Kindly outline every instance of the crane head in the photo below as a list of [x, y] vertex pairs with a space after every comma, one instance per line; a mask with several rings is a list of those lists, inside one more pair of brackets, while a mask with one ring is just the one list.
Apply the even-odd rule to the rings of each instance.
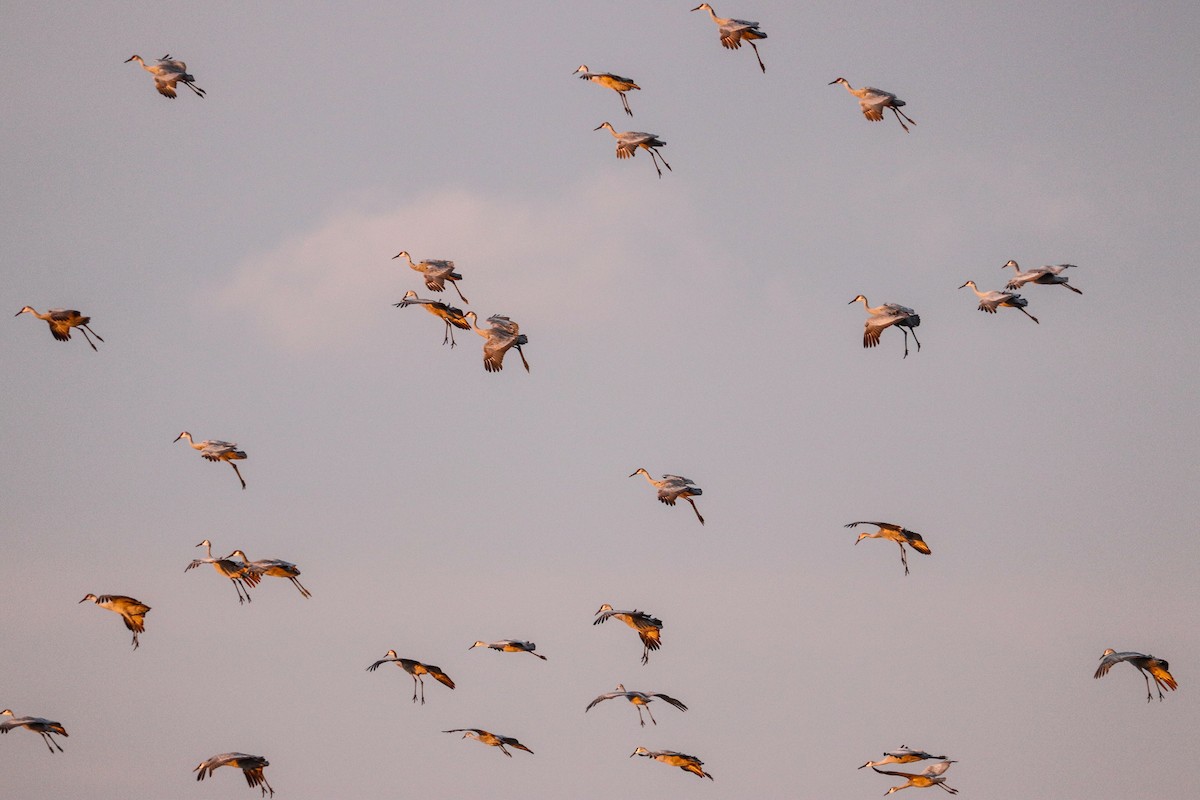
[[578, 67], [572, 74], [577, 74], [581, 72], [586, 73], [590, 71], [587, 65], [583, 64]]
[[183, 438], [187, 438], [191, 442], [192, 438], [190, 433], [186, 431], [182, 431], [173, 441], [173, 443], [178, 441]]
[[477, 641], [467, 649], [471, 650], [477, 647], [483, 646], [486, 647], [489, 645], [485, 642], [481, 641]]
[[398, 258], [403, 257], [407, 258], [411, 260], [411, 257], [407, 251], [402, 251], [392, 258], [394, 259]]
[[126, 59], [124, 63], [128, 63], [132, 61], [136, 60], [144, 64], [143, 60], [140, 56], [135, 54], [130, 57], [131, 58]]
[[859, 294], [855, 298], [851, 300], [848, 304], [852, 304], [856, 302], [861, 301], [865, 304], [869, 303], [868, 302], [864, 295]]
[[81, 603], [88, 601], [93, 601], [97, 600], [97, 596], [89, 592], [80, 602]]
[[711, 6], [706, 2], [705, 2], [690, 10], [693, 11], [705, 9], [715, 14]]
[[630, 757], [637, 755], [641, 755], [648, 756], [649, 752], [645, 747], [639, 746], [631, 753]]
[[1011, 267], [1018, 271], [1020, 270], [1018, 263], [1013, 260], [1010, 260], [1000, 268], [1005, 269]]
[[958, 288], [960, 289], [969, 286], [973, 288], [977, 288], [977, 287], [973, 280], [968, 280]]
[[17, 312], [14, 316], [18, 316], [23, 313], [36, 313], [34, 309], [28, 306], [24, 306], [21, 310]]
[[844, 77], [839, 77], [832, 81], [827, 85], [832, 85], [840, 83], [842, 84], [849, 85]]
[[630, 474], [629, 477], [633, 477], [639, 474], [644, 474], [649, 476], [649, 473], [643, 468], [639, 468], [635, 472]]
[[195, 546], [196, 547], [206, 546], [207, 547], [211, 547], [211, 543], [207, 538], [200, 543]]
[[612, 611], [613, 607], [608, 603], [604, 603], [599, 609], [596, 613], [596, 615], [608, 611]]

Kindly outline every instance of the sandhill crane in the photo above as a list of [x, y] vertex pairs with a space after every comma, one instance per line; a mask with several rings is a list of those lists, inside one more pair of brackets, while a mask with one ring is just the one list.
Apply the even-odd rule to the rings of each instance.
[[68, 734], [60, 722], [54, 721], [39, 717], [26, 716], [16, 717], [11, 709], [4, 709], [0, 714], [0, 733], [5, 733], [14, 728], [22, 727], [41, 735], [53, 755], [55, 747], [60, 752], [64, 752], [61, 747], [52, 737], [56, 734], [68, 738]]
[[425, 704], [423, 688], [423, 676], [427, 674], [451, 689], [455, 689], [455, 683], [440, 667], [423, 663], [415, 660], [398, 657], [395, 650], [389, 650], [384, 657], [367, 667], [367, 671], [373, 671], [385, 663], [392, 662], [410, 674], [414, 682], [414, 690], [412, 702], [417, 703], [417, 686], [420, 685], [420, 703]]
[[392, 258], [394, 259], [404, 257], [412, 269], [423, 274], [426, 286], [430, 291], [441, 292], [445, 290], [445, 282], [449, 281], [463, 303], [470, 303], [457, 287], [457, 281], [463, 278], [461, 274], [455, 271], [455, 263], [449, 260], [429, 259], [414, 263], [408, 251], [402, 251]]
[[193, 441], [192, 435], [187, 431], [183, 431], [176, 437], [175, 442], [183, 438], [187, 439], [192, 448], [196, 449], [204, 459], [215, 462], [226, 462], [233, 468], [241, 484], [243, 491], [246, 487], [246, 483], [242, 477], [238, 468], [234, 461], [246, 459], [247, 453], [239, 449], [236, 443], [218, 440], [206, 440], [199, 442]]
[[265, 757], [235, 752], [231, 752], [213, 756], [200, 763], [195, 769], [198, 781], [204, 780], [206, 776], [211, 776], [216, 769], [225, 766], [235, 767], [242, 770], [250, 788], [259, 787], [263, 796], [274, 796], [274, 791], [266, 779], [263, 771], [265, 767], [269, 766], [269, 762]]
[[94, 351], [98, 351], [88, 334], [89, 332], [102, 342], [104, 341], [99, 335], [94, 333], [87, 324], [90, 320], [90, 316], [83, 316], [78, 310], [64, 309], [50, 309], [44, 314], [39, 313], [30, 306], [24, 306], [15, 316], [19, 316], [24, 313], [28, 313], [47, 322], [53, 337], [60, 341], [69, 341], [71, 328], [78, 327]]
[[678, 475], [664, 474], [661, 480], [654, 480], [644, 468], [640, 468], [629, 476], [629, 478], [641, 474], [656, 488], [659, 501], [669, 506], [675, 506], [677, 499], [685, 499], [692, 507], [702, 526], [705, 522], [692, 499], [693, 496], [699, 496], [704, 493], [692, 480]]
[[904, 335], [904, 358], [908, 356], [907, 337], [911, 330], [919, 352], [921, 346], [915, 334], [915, 327], [920, 326], [920, 318], [913, 309], [895, 304], [887, 303], [871, 308], [865, 296], [858, 294], [849, 304], [861, 301], [870, 317], [866, 322], [863, 340], [863, 348], [869, 348], [878, 346], [883, 329], [894, 325], [900, 329]]
[[660, 139], [657, 134], [632, 131], [617, 132], [607, 120], [593, 130], [607, 129], [617, 141], [616, 148], [616, 156], [619, 160], [635, 157], [637, 149], [641, 148], [649, 152], [659, 177], [663, 176], [658, 164], [659, 159], [669, 171], [673, 171], [669, 164], [656, 148], [665, 146], [666, 142]]
[[224, 558], [230, 560], [236, 558], [241, 560], [245, 565], [245, 571], [253, 572], [260, 576], [264, 575], [289, 579], [305, 598], [311, 597], [311, 593], [299, 582], [298, 577], [301, 573], [296, 564], [278, 559], [264, 559], [251, 562], [242, 550], [237, 549]]
[[1113, 665], [1123, 662], [1128, 662], [1142, 673], [1147, 685], [1147, 701], [1151, 702], [1150, 678], [1153, 677], [1158, 689], [1158, 696], [1161, 703], [1163, 699], [1163, 688], [1173, 691], [1177, 688], [1177, 683], [1169, 671], [1169, 665], [1167, 661], [1156, 657], [1135, 652], [1117, 652], [1110, 648], [1105, 650], [1101, 657], [1101, 663], [1093, 677], [1098, 679], [1107, 674]]
[[471, 738], [490, 746], [498, 747], [503, 754], [511, 758], [512, 754], [506, 749], [506, 745], [533, 754], [533, 751], [514, 738], [498, 735], [482, 729], [450, 729], [441, 732], [450, 733], [459, 732], [463, 733], [463, 738]]
[[910, 132], [908, 127], [904, 123], [904, 119], [915, 126], [916, 122], [898, 109], [906, 105], [905, 101], [899, 99], [892, 93], [872, 87], [853, 88], [845, 78], [839, 77], [828, 85], [841, 84], [853, 95], [859, 99], [860, 107], [865, 117], [871, 121], [883, 121], [883, 109], [890, 108], [905, 131]]
[[187, 72], [187, 66], [183, 61], [175, 60], [168, 54], [158, 60], [154, 66], [149, 65], [138, 55], [133, 55], [124, 62], [136, 61], [154, 77], [155, 87], [159, 93], [168, 98], [175, 99], [177, 83], [182, 82], [198, 96], [203, 98], [206, 92], [194, 84], [194, 77]]
[[904, 546], [907, 544], [920, 553], [928, 555], [932, 552], [920, 534], [893, 523], [869, 521], [860, 521], [847, 524], [845, 527], [850, 528], [862, 524], [876, 525], [880, 529], [876, 531], [860, 533], [854, 545], [866, 538], [884, 538], [898, 543], [906, 577], [909, 573]]
[[868, 761], [857, 769], [872, 767], [895, 763], [901, 764], [930, 759], [946, 759], [946, 756], [935, 756], [923, 751], [911, 749], [904, 744], [897, 750], [884, 752], [885, 758], [878, 761]]
[[625, 92], [632, 90], [641, 90], [639, 86], [631, 79], [609, 73], [590, 73], [587, 64], [578, 67], [574, 74], [582, 73], [580, 78], [614, 90], [619, 94], [626, 114], [632, 117], [632, 112], [626, 98]]
[[661, 645], [661, 630], [664, 622], [646, 613], [635, 609], [631, 611], [616, 611], [609, 603], [604, 603], [596, 613], [593, 624], [598, 625], [613, 617], [622, 621], [637, 632], [644, 646], [642, 661], [643, 665], [648, 664], [648, 655], [650, 651], [659, 649]]
[[401, 308], [411, 305], [422, 305], [428, 312], [441, 319], [445, 325], [444, 346], [449, 341], [452, 348], [456, 345], [453, 335], [453, 327], [469, 330], [471, 326], [460, 309], [438, 300], [420, 298], [414, 291], [408, 290], [400, 302], [394, 304], [394, 306]]
[[953, 761], [944, 761], [931, 765], [918, 774], [881, 770], [876, 767], [871, 768], [881, 774], [889, 775], [906, 778], [908, 782], [903, 785], [890, 788], [885, 794], [886, 796], [905, 788], [913, 787], [920, 788], [926, 788], [937, 786], [950, 794], [957, 794], [957, 790], [946, 785], [943, 773], [950, 768]]
[[992, 314], [997, 313], [997, 307], [1011, 307], [1019, 310], [1036, 323], [1040, 324], [1038, 319], [1025, 310], [1029, 302], [1016, 293], [1007, 291], [1000, 291], [980, 292], [973, 280], [968, 280], [958, 288], [970, 287], [979, 299], [979, 310]]
[[1015, 290], [1027, 283], [1032, 283], [1046, 285], [1060, 285], [1078, 294], [1083, 294], [1080, 290], [1068, 284], [1069, 278], [1060, 274], [1068, 268], [1079, 268], [1073, 264], [1047, 265], [1032, 269], [1026, 272], [1022, 272], [1017, 262], [1009, 260], [1001, 269], [1012, 267], [1015, 271], [1015, 277], [1007, 282], [1006, 289]]
[[644, 720], [642, 716], [642, 710], [644, 706], [653, 724], [657, 724], [648, 706], [654, 699], [658, 698], [682, 711], [687, 711], [687, 706], [680, 701], [661, 693], [646, 693], [638, 691], [626, 690], [623, 684], [617, 684], [616, 691], [602, 694], [594, 699], [585, 709], [585, 713], [593, 707], [603, 701], [620, 697], [627, 699], [638, 711], [640, 724], [644, 728]]
[[630, 758], [636, 755], [647, 757], [665, 764], [677, 767], [703, 778], [713, 780], [713, 776], [702, 769], [703, 762], [697, 757], [671, 750], [653, 751], [648, 750], [644, 747], [639, 746], [630, 756]]
[[743, 40], [752, 47], [761, 69], [765, 74], [765, 67], [757, 50], [754, 40], [769, 38], [766, 33], [759, 29], [760, 23], [752, 21], [718, 17], [709, 3], [705, 2], [690, 11], [708, 10], [713, 21], [718, 25], [720, 42], [725, 48], [733, 50], [739, 49]]
[[524, 334], [519, 333], [519, 325], [506, 316], [493, 314], [487, 321], [492, 324], [490, 328], [480, 328], [477, 324], [477, 315], [472, 310], [464, 315], [469, 322], [472, 329], [486, 340], [483, 346], [484, 365], [487, 372], [501, 372], [505, 354], [508, 350], [515, 347], [527, 372], [530, 372], [530, 367], [523, 354], [522, 346], [528, 343], [528, 337]]
[[244, 561], [237, 561], [230, 558], [213, 558], [211, 550], [211, 542], [206, 539], [200, 543], [196, 547], [206, 546], [207, 557], [202, 559], [195, 559], [185, 568], [185, 572], [204, 564], [211, 564], [219, 574], [231, 580], [237, 592], [240, 604], [251, 601], [249, 587], [257, 586], [261, 579], [260, 574], [248, 568]]
[[99, 607], [115, 612], [121, 616], [127, 629], [132, 632], [132, 643], [135, 650], [139, 647], [138, 634], [144, 631], [144, 616], [152, 608], [131, 597], [122, 595], [105, 595], [97, 596], [89, 592], [80, 602], [92, 601]]
[[535, 652], [536, 644], [532, 642], [519, 640], [505, 639], [492, 642], [477, 641], [467, 649], [473, 649], [477, 647], [484, 647], [503, 652], [526, 652], [537, 657], [542, 660], [547, 660], [547, 657]]

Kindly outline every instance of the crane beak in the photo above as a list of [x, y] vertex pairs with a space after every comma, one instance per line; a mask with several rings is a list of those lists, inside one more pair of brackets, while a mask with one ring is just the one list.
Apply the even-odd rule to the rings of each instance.
[[173, 441], [173, 443], [178, 441], [182, 438], [182, 434], [178, 435]]
[[89, 598], [86, 597], [79, 601], [80, 604], [84, 602]]
[[960, 289], [965, 287], [968, 285], [969, 281], [959, 286], [958, 288]]
[[134, 55], [127, 59], [122, 63], [128, 63], [133, 60], [138, 56]]

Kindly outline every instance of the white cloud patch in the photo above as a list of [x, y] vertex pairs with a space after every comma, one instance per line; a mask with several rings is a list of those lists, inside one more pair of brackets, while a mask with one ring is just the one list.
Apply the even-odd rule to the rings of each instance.
[[[317, 228], [243, 261], [220, 296], [224, 304], [257, 319], [270, 339], [283, 347], [311, 352], [340, 350], [378, 330], [374, 310], [398, 301], [407, 289], [462, 305], [451, 288], [439, 296], [429, 291], [404, 259], [391, 258], [404, 249], [417, 261], [425, 258], [452, 259], [464, 277], [458, 285], [480, 317], [504, 312], [523, 322], [604, 313], [596, 299], [605, 293], [627, 291], [646, 280], [645, 272], [663, 269], [662, 252], [674, 253], [684, 264], [700, 260], [703, 245], [686, 219], [690, 213], [680, 194], [659, 181], [638, 183], [623, 175], [569, 187], [559, 196], [529, 200], [458, 191], [433, 192], [384, 211], [351, 208], [334, 211]], [[688, 231], [684, 236], [664, 231]]]

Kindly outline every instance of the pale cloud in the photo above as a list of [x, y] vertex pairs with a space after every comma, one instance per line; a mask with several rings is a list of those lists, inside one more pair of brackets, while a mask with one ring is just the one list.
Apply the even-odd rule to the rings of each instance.
[[[632, 290], [657, 268], [653, 252], [665, 247], [691, 261], [700, 260], [704, 236], [691, 233], [669, 242], [661, 239], [661, 230], [688, 230], [688, 206], [670, 186], [622, 177], [598, 179], [566, 188], [560, 195], [529, 200], [459, 190], [433, 192], [382, 211], [348, 207], [332, 212], [314, 229], [242, 261], [220, 296], [225, 306], [254, 316], [270, 339], [282, 347], [307, 351], [339, 351], [359, 338], [372, 335], [376, 316], [361, 310], [397, 302], [409, 288], [424, 297], [434, 296], [403, 259], [391, 260], [400, 250], [408, 250], [415, 260], [434, 258], [453, 260], [464, 278], [458, 285], [480, 317], [503, 312], [526, 321], [605, 313], [596, 300], [602, 294]], [[440, 298], [462, 306], [450, 287]]]

